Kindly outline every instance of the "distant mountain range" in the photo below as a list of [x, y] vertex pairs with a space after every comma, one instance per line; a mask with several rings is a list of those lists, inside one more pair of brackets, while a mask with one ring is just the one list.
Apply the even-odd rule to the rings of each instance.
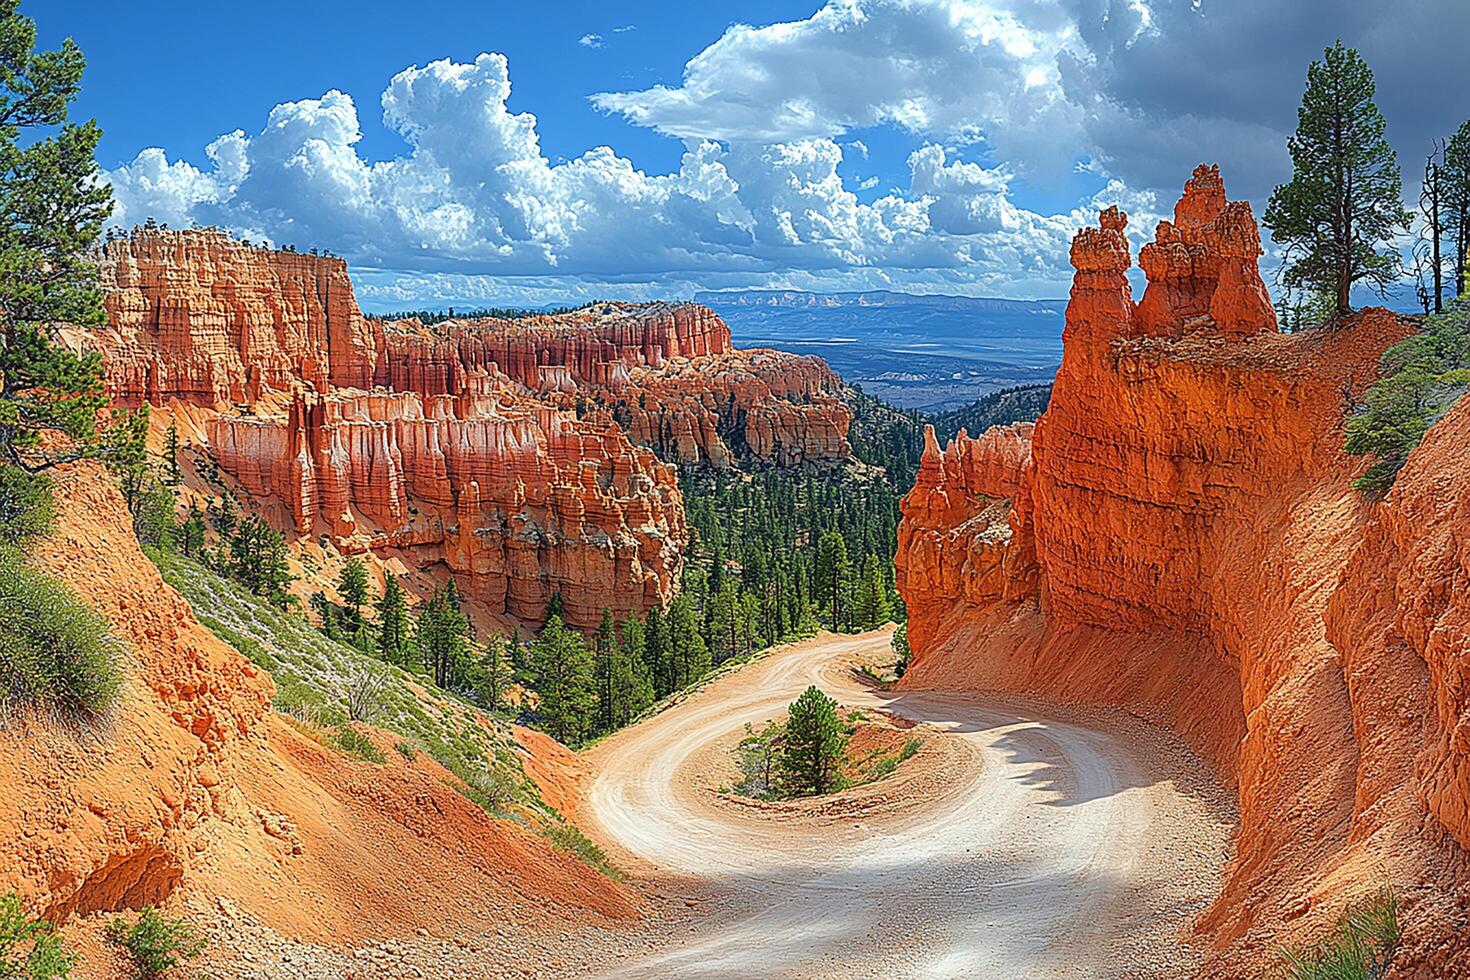
[[729, 325], [738, 347], [761, 346], [821, 356], [844, 378], [876, 396], [899, 405], [934, 412], [964, 405], [991, 391], [1012, 386], [1050, 382], [1059, 363], [1065, 300], [1020, 300], [876, 291], [825, 294], [790, 290], [700, 291], [694, 300], [715, 309]]
[[961, 312], [1000, 314], [1030, 314], [1048, 316], [1061, 314], [1065, 310], [1066, 299], [1025, 300], [933, 294], [911, 294], [886, 290], [832, 293], [828, 294], [789, 290], [740, 290], [736, 291], [704, 291], [696, 293], [695, 302], [714, 307], [752, 307], [798, 309], [833, 309], [849, 307], [924, 307]]

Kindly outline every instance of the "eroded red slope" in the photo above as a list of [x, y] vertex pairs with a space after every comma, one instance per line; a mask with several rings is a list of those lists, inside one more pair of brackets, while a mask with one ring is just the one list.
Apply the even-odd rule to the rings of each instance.
[[1220, 976], [1240, 976], [1273, 960], [1275, 946], [1325, 927], [1346, 901], [1390, 882], [1403, 894], [1408, 937], [1397, 975], [1447, 976], [1470, 969], [1470, 941], [1465, 937], [1467, 696], [1462, 680], [1464, 556], [1466, 472], [1443, 460], [1470, 447], [1462, 410], [1439, 424], [1386, 503], [1374, 507], [1350, 487], [1357, 463], [1341, 454], [1342, 413], [1375, 375], [1379, 354], [1412, 327], [1388, 311], [1368, 310], [1332, 330], [1280, 335], [1256, 271], [1259, 239], [1247, 204], [1227, 202], [1215, 168], [1198, 169], [1175, 213], [1140, 255], [1149, 287], [1136, 306], [1125, 273], [1130, 263], [1124, 216], [1112, 209], [1073, 242], [1076, 276], [1067, 313], [1064, 357], [1048, 411], [1034, 427], [960, 437], [943, 452], [931, 439], [900, 530], [899, 585], [910, 609], [914, 664], [904, 684], [1023, 690], [1116, 705], [1181, 732], [1239, 793], [1238, 848], [1222, 895], [1195, 926], [1212, 945], [1211, 969]]
[[335, 945], [351, 945], [428, 928], [436, 935], [479, 931], [511, 918], [529, 925], [631, 916], [632, 900], [624, 888], [515, 823], [493, 819], [454, 790], [448, 773], [421, 752], [411, 762], [392, 749], [394, 738], [380, 733], [386, 764], [356, 762], [303, 737], [267, 707], [274, 688], [269, 678], [203, 627], [138, 548], [125, 507], [109, 476], [94, 464], [72, 467], [58, 478], [58, 528], [35, 555], [38, 564], [64, 580], [110, 621], [127, 646], [125, 697], [106, 727], [93, 732], [53, 731], [35, 723], [0, 730], [0, 825], [14, 830], [0, 836], [0, 891], [17, 890], [30, 907], [53, 918], [174, 901], [184, 895], [228, 898], [286, 936]]

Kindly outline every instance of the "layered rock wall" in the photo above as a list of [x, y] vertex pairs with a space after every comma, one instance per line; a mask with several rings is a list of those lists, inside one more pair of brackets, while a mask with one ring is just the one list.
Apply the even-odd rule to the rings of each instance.
[[[1445, 837], [1465, 830], [1465, 700], [1459, 692], [1453, 586], [1465, 567], [1451, 541], [1458, 526], [1442, 477], [1409, 469], [1389, 502], [1374, 508], [1350, 487], [1357, 463], [1341, 453], [1343, 414], [1376, 375], [1379, 355], [1413, 328], [1397, 315], [1372, 309], [1327, 331], [1279, 335], [1254, 266], [1260, 242], [1246, 204], [1227, 202], [1214, 168], [1200, 168], [1141, 260], [1149, 285], [1136, 306], [1125, 274], [1130, 261], [1123, 214], [1111, 209], [1073, 242], [1076, 275], [1067, 314], [1064, 357], [1048, 409], [1029, 436], [1012, 428], [958, 439], [943, 451], [931, 439], [900, 530], [899, 587], [909, 604], [913, 667], [903, 683], [1026, 690], [1114, 704], [1176, 729], [1210, 760], [1240, 795], [1237, 849], [1222, 896], [1196, 925], [1214, 943], [1213, 972], [1230, 977], [1387, 879], [1402, 891], [1417, 934], [1401, 975], [1466, 963], [1466, 944], [1443, 947], [1445, 900], [1466, 885], [1464, 854]], [[1415, 714], [1433, 703], [1433, 725]]]
[[253, 495], [285, 501], [300, 532], [322, 525], [342, 539], [368, 535], [371, 548], [423, 548], [457, 574], [468, 594], [517, 619], [539, 623], [554, 592], [563, 594], [565, 619], [577, 625], [595, 626], [605, 606], [621, 617], [671, 599], [688, 537], [675, 472], [645, 448], [634, 446], [612, 422], [578, 421], [570, 411], [491, 398], [380, 392], [297, 397], [284, 420], [220, 415], [208, 421], [209, 440], [220, 463]]
[[120, 405], [186, 403], [204, 410], [200, 428], [220, 465], [253, 497], [282, 502], [298, 535], [326, 532], [343, 548], [391, 551], [417, 567], [446, 566], [495, 614], [539, 623], [552, 595], [561, 593], [569, 622], [590, 628], [606, 606], [620, 615], [671, 599], [688, 539], [672, 462], [728, 467], [739, 457], [778, 466], [840, 463], [848, 458], [850, 413], [838, 396], [841, 383], [821, 361], [775, 352], [734, 350], [728, 328], [710, 309], [690, 304], [598, 304], [564, 315], [454, 320], [429, 328], [414, 320], [385, 323], [362, 316], [342, 260], [255, 248], [213, 231], [149, 231], [108, 242], [101, 263], [110, 326], [76, 340], [103, 352], [109, 391]]
[[113, 240], [104, 247], [100, 268], [110, 329], [95, 336], [106, 358], [109, 393], [122, 405], [161, 404], [171, 397], [207, 406], [253, 402], [261, 386], [287, 388], [304, 381], [323, 391], [332, 386], [366, 387], [372, 382], [382, 342], [380, 330], [360, 314], [344, 260], [269, 250], [243, 244], [218, 231], [149, 231]]

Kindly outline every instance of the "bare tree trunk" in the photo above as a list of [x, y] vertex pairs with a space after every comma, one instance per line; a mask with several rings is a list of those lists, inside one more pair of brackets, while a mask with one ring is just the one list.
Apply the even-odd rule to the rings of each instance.
[[1426, 181], [1429, 198], [1429, 220], [1431, 240], [1431, 258], [1433, 281], [1433, 306], [1435, 314], [1442, 313], [1443, 281], [1440, 244], [1443, 231], [1440, 216], [1440, 172], [1431, 155], [1426, 171]]

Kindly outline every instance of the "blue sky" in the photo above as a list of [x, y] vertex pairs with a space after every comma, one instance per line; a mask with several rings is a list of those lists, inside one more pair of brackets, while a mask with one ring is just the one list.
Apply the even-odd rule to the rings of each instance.
[[1229, 0], [872, 0], [716, 3], [255, 2], [239, 6], [158, 0], [143, 6], [80, 0], [55, 7], [25, 0], [47, 43], [73, 35], [90, 59], [80, 113], [97, 116], [107, 133], [98, 157], [119, 199], [118, 223], [219, 224], [257, 240], [328, 248], [350, 259], [367, 307], [492, 303], [554, 303], [600, 296], [643, 298], [733, 287], [887, 288], [1014, 296], [1061, 296], [1069, 278], [1065, 244], [1099, 205], [1121, 202], [1142, 234], [1169, 208], [1194, 162], [1220, 162], [1231, 192], [1256, 204], [1287, 174], [1285, 147], [1307, 62], [1338, 34], [1361, 47], [1379, 74], [1380, 98], [1411, 179], [1428, 138], [1452, 130], [1470, 108], [1447, 86], [1423, 86], [1422, 64], [1447, 63], [1470, 33], [1470, 3], [1428, 0], [1401, 11], [1366, 2]]

